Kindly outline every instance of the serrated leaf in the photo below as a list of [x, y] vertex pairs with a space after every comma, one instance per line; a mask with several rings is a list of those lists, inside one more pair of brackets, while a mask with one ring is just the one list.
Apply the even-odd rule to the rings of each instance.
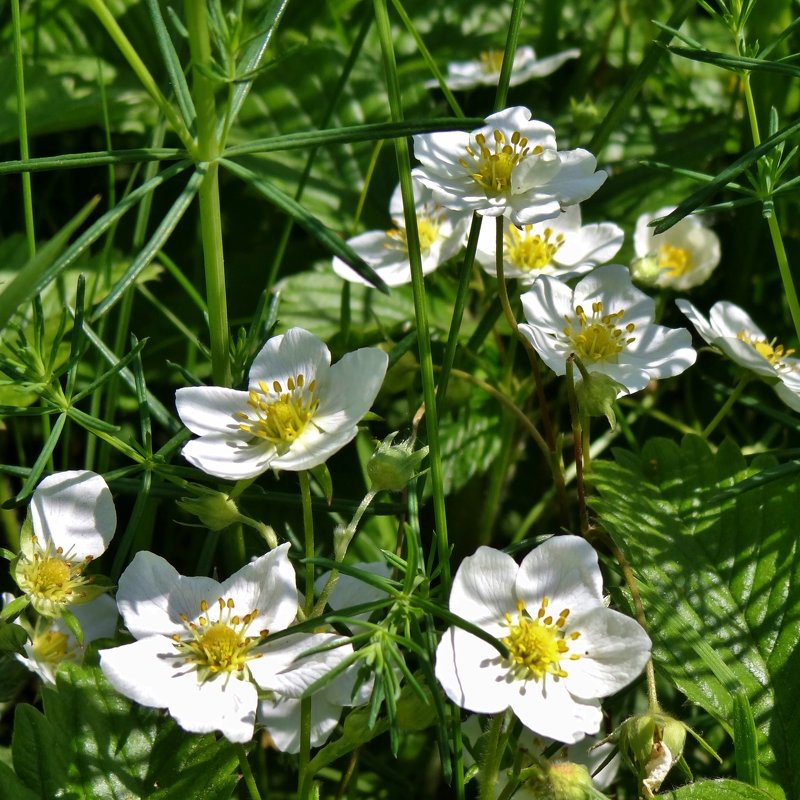
[[665, 800], [767, 800], [771, 796], [762, 790], [744, 783], [732, 780], [705, 780], [690, 784], [675, 790], [657, 795]]
[[235, 783], [234, 769], [238, 759], [232, 744], [211, 736], [197, 736], [183, 732], [168, 718], [156, 711], [135, 705], [112, 689], [99, 668], [65, 664], [57, 672], [57, 689], [45, 688], [43, 692], [45, 715], [56, 732], [60, 749], [71, 754], [72, 761], [67, 788], [90, 800], [129, 800], [132, 796], [168, 800], [191, 797], [200, 800], [227, 800]]
[[64, 748], [60, 747], [58, 733], [54, 726], [35, 708], [27, 704], [22, 704], [17, 707], [14, 718], [14, 729], [12, 741], [13, 762], [15, 771], [20, 780], [29, 787], [42, 799], [60, 797], [67, 782], [67, 773], [69, 765], [68, 756]]
[[680, 446], [664, 438], [648, 441], [639, 456], [620, 450], [615, 461], [594, 464], [592, 479], [601, 496], [591, 501], [603, 524], [624, 550], [640, 580], [657, 662], [689, 698], [721, 720], [732, 733], [734, 725], [734, 693], [743, 690], [751, 707], [756, 726], [762, 785], [774, 797], [797, 797], [800, 793], [800, 719], [795, 712], [800, 700], [800, 685], [796, 679], [800, 665], [800, 553], [797, 546], [796, 511], [800, 486], [794, 477], [776, 474], [770, 482], [751, 481], [749, 491], [735, 491], [753, 473], [736, 447], [726, 442], [715, 454], [699, 436], [686, 436]]

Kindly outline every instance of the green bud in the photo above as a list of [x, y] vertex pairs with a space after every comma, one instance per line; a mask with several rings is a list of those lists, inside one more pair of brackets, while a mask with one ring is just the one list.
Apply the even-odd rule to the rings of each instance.
[[565, 761], [558, 761], [542, 767], [538, 773], [524, 782], [514, 796], [529, 800], [544, 798], [551, 800], [590, 800], [597, 795], [587, 768], [583, 765]]
[[616, 420], [613, 405], [619, 393], [625, 391], [625, 387], [608, 376], [601, 373], [591, 373], [587, 379], [581, 379], [576, 382], [575, 388], [578, 405], [581, 413], [591, 416], [606, 416], [612, 429], [616, 427]]
[[662, 270], [659, 266], [658, 261], [654, 256], [647, 256], [645, 257], [636, 259], [631, 263], [630, 268], [632, 279], [639, 284], [647, 287], [651, 287], [655, 286], [656, 280]]
[[619, 730], [619, 740], [621, 752], [632, 765], [641, 780], [646, 796], [652, 796], [658, 789], [673, 765], [681, 757], [686, 735], [686, 726], [682, 722], [662, 713], [651, 713], [629, 718], [623, 723]]
[[394, 492], [403, 490], [411, 480], [419, 474], [419, 467], [429, 451], [427, 446], [414, 452], [413, 440], [410, 439], [394, 446], [393, 442], [398, 432], [394, 432], [383, 440], [371, 457], [367, 465], [367, 470], [371, 483], [371, 490], [376, 492], [383, 490]]
[[240, 520], [241, 515], [234, 500], [224, 493], [210, 490], [194, 497], [183, 498], [176, 503], [184, 511], [195, 516], [211, 531], [219, 531]]
[[600, 122], [601, 116], [600, 111], [588, 96], [581, 100], [577, 100], [574, 98], [570, 98], [570, 109], [572, 116], [574, 127], [579, 130], [586, 130], [596, 126]]

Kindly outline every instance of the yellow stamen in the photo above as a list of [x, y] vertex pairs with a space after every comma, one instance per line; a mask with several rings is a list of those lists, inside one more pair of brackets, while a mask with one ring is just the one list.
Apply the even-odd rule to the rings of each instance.
[[635, 337], [627, 336], [635, 330], [634, 324], [630, 323], [621, 328], [617, 326], [624, 315], [624, 309], [605, 315], [603, 302], [592, 302], [592, 314], [588, 317], [581, 305], [575, 306], [575, 319], [565, 315], [567, 326], [563, 330], [564, 335], [570, 339], [577, 355], [584, 361], [592, 362], [605, 361], [613, 361], [619, 353], [625, 349], [626, 345], [635, 341]]

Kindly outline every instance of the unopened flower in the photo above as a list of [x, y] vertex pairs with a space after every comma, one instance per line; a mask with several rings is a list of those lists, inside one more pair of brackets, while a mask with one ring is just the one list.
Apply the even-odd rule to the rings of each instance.
[[92, 579], [83, 573], [90, 562], [105, 551], [116, 529], [116, 514], [111, 493], [104, 479], [94, 472], [78, 470], [55, 473], [42, 480], [33, 494], [30, 509], [30, 529], [26, 524], [21, 537], [21, 551], [13, 566], [14, 580], [37, 612], [48, 617], [60, 617], [65, 607], [88, 602], [102, 593], [103, 588], [93, 584]]
[[[623, 243], [624, 233], [619, 226], [608, 222], [582, 226], [580, 206], [574, 204], [557, 216], [545, 221], [518, 227], [504, 219], [503, 248], [503, 265], [505, 278], [519, 280], [523, 286], [531, 285], [541, 275], [551, 275], [565, 280], [589, 272], [597, 265], [607, 262], [616, 255]], [[496, 275], [496, 233], [494, 225], [484, 224], [481, 229], [476, 256], [482, 267], [491, 275]]]
[[372, 491], [383, 491], [398, 492], [404, 490], [411, 480], [419, 475], [419, 469], [423, 460], [427, 457], [429, 448], [425, 446], [415, 450], [413, 441], [409, 439], [394, 445], [394, 440], [398, 432], [394, 432], [384, 439], [370, 458], [367, 464], [367, 473], [369, 477]]
[[[413, 183], [422, 268], [423, 274], [428, 274], [457, 253], [462, 246], [464, 237], [470, 222], [470, 216], [443, 207], [433, 200], [432, 191], [415, 179]], [[349, 239], [347, 243], [363, 260], [367, 262], [388, 286], [397, 286], [411, 282], [411, 273], [401, 191], [399, 184], [390, 201], [390, 211], [393, 227], [387, 230], [366, 232]], [[364, 284], [369, 283], [339, 258], [335, 257], [332, 263], [335, 273], [347, 281]]]
[[694, 363], [697, 354], [691, 346], [691, 334], [685, 329], [670, 329], [653, 323], [655, 308], [654, 301], [633, 286], [627, 268], [621, 265], [607, 265], [596, 269], [580, 280], [574, 290], [555, 278], [543, 276], [521, 298], [527, 323], [519, 326], [520, 331], [528, 338], [544, 361], [556, 374], [565, 375], [568, 355], [575, 352], [587, 371], [601, 373], [618, 382], [629, 394], [645, 388], [650, 380], [674, 376], [682, 372]]
[[675, 207], [664, 207], [655, 212], [641, 215], [637, 221], [634, 236], [634, 244], [636, 259], [631, 266], [633, 278], [646, 285], [683, 291], [704, 283], [719, 263], [721, 255], [719, 238], [714, 231], [707, 227], [698, 215], [689, 214], [662, 234], [655, 234], [649, 224], [652, 219], [667, 216]]
[[640, 779], [645, 797], [653, 797], [672, 768], [681, 757], [688, 728], [684, 723], [660, 712], [650, 712], [626, 720], [620, 727], [618, 737], [621, 751]]
[[[503, 50], [482, 51], [478, 59], [448, 63], [445, 82], [450, 89], [457, 90], [468, 89], [483, 85], [495, 85], [499, 82], [503, 58]], [[580, 49], [569, 49], [553, 55], [537, 59], [534, 49], [529, 46], [522, 46], [515, 51], [509, 85], [516, 86], [533, 78], [544, 77], [554, 72], [568, 60], [580, 57]], [[430, 80], [425, 83], [426, 88], [436, 88], [440, 84], [435, 80]]]
[[[253, 736], [259, 691], [300, 692], [347, 654], [345, 647], [335, 650], [333, 655], [313, 656], [286, 672], [288, 638], [268, 641], [268, 634], [284, 630], [294, 621], [299, 607], [294, 572], [288, 558], [288, 543], [246, 565], [221, 584], [208, 577], [182, 577], [166, 560], [150, 552], [139, 552], [120, 578], [117, 601], [128, 631], [137, 639], [134, 643], [101, 651], [101, 668], [117, 691], [148, 707], [166, 708], [184, 730], [201, 733], [218, 730], [232, 742], [246, 742]], [[304, 651], [326, 642], [309, 635], [302, 636]]]
[[294, 471], [310, 469], [321, 464], [355, 437], [358, 423], [371, 406], [380, 387], [388, 364], [387, 354], [376, 348], [362, 348], [346, 355], [331, 367], [331, 353], [320, 339], [304, 329], [292, 328], [285, 334], [271, 338], [256, 357], [250, 370], [247, 391], [215, 387], [190, 387], [178, 389], [176, 393], [177, 410], [184, 424], [199, 437], [188, 442], [181, 451], [186, 459], [201, 470], [217, 477], [234, 480], [252, 478], [271, 468]]
[[87, 603], [70, 609], [80, 625], [83, 640], [82, 644], [77, 641], [74, 634], [62, 619], [54, 620], [43, 619], [29, 629], [29, 640], [24, 646], [25, 655], [18, 654], [17, 659], [46, 683], [55, 684], [55, 673], [60, 663], [66, 662], [81, 663], [87, 646], [94, 640], [114, 636], [118, 617], [117, 608], [113, 599], [108, 594], [102, 594]]
[[454, 131], [414, 135], [415, 155], [423, 165], [413, 171], [413, 175], [433, 190], [433, 199], [445, 207], [459, 211], [473, 211], [486, 216], [506, 216], [516, 225], [530, 224], [557, 216], [563, 208], [588, 199], [608, 177], [604, 171], [596, 171], [596, 160], [592, 154], [581, 149], [558, 152], [554, 131], [549, 125], [531, 118], [531, 112], [526, 107], [512, 107], [488, 116], [484, 126], [470, 133]]
[[680, 299], [675, 302], [679, 309], [687, 316], [703, 339], [712, 346], [716, 347], [736, 363], [751, 371], [771, 385], [780, 399], [793, 410], [800, 412], [800, 359], [794, 358], [794, 349], [786, 348], [774, 339], [770, 340], [745, 311], [735, 304], [725, 301], [719, 301], [712, 306], [707, 320], [688, 300]]
[[495, 714], [510, 707], [527, 729], [569, 744], [598, 731], [602, 717], [599, 700], [625, 687], [640, 674], [650, 655], [650, 639], [636, 621], [604, 606], [597, 555], [588, 543], [576, 536], [557, 536], [548, 540], [525, 557], [519, 567], [509, 555], [485, 546], [463, 561], [456, 574], [449, 603], [450, 611], [499, 639], [509, 652], [504, 658], [492, 645], [456, 626], [447, 629], [437, 649], [435, 673], [449, 698], [459, 706], [480, 713]]

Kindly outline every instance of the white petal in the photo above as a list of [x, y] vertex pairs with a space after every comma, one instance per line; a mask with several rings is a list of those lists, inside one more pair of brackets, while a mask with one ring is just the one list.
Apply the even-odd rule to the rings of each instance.
[[116, 631], [119, 614], [116, 603], [112, 597], [107, 594], [102, 594], [87, 603], [68, 607], [79, 621], [85, 644], [100, 638], [112, 637]]
[[510, 705], [524, 726], [541, 735], [566, 743], [578, 742], [586, 734], [595, 734], [599, 729], [603, 718], [599, 703], [595, 700], [583, 701], [576, 699], [568, 692], [566, 679], [555, 679], [548, 675], [544, 681], [516, 682], [517, 691], [512, 698]]
[[516, 56], [509, 85], [516, 86], [534, 77], [544, 77], [554, 72], [568, 60], [576, 58], [580, 56], [580, 49], [571, 49], [533, 61], [528, 64], [522, 64], [518, 69]]
[[553, 259], [556, 263], [566, 266], [572, 266], [582, 263], [601, 264], [610, 261], [617, 253], [621, 247], [624, 240], [624, 232], [620, 227], [612, 223], [600, 223], [581, 227], [579, 233], [572, 236], [566, 236], [563, 246], [554, 254]]
[[573, 292], [566, 284], [559, 280], [548, 276], [542, 276], [536, 280], [531, 289], [521, 295], [523, 310], [526, 319], [531, 326], [549, 334], [560, 333], [566, 324], [565, 316], [574, 316]]
[[194, 466], [210, 475], [229, 480], [239, 480], [256, 477], [268, 469], [276, 454], [275, 446], [268, 441], [255, 439], [251, 442], [245, 442], [243, 432], [234, 437], [225, 433], [205, 435], [185, 443], [181, 454]]
[[[353, 653], [353, 647], [338, 635], [323, 633], [314, 634], [298, 633], [265, 643], [257, 648], [260, 657], [247, 662], [254, 679], [262, 689], [271, 690], [290, 697], [298, 697], [315, 682]], [[307, 656], [308, 651], [321, 647], [332, 645], [338, 642], [342, 645]]]
[[[444, 165], [457, 165], [459, 159], [463, 158], [467, 147], [470, 143], [470, 134], [462, 131], [446, 131], [434, 133], [413, 135], [414, 155], [423, 165], [441, 170]], [[411, 174], [425, 185], [430, 187], [427, 171], [421, 170], [416, 170]]]
[[570, 692], [578, 698], [594, 699], [611, 695], [629, 684], [640, 675], [650, 656], [651, 643], [649, 637], [635, 620], [611, 609], [598, 608], [584, 612], [578, 611], [569, 619], [568, 632], [579, 631], [581, 636], [570, 644], [570, 653], [580, 654], [580, 659], [561, 663], [569, 674], [565, 680]]
[[591, 153], [582, 149], [560, 151], [561, 169], [554, 179], [552, 191], [556, 194], [562, 205], [582, 202], [592, 196], [602, 185], [608, 177], [607, 173], [602, 170], [596, 171], [596, 159]]
[[179, 416], [186, 427], [196, 435], [217, 434], [226, 431], [239, 432], [239, 423], [235, 415], [249, 410], [247, 392], [213, 386], [207, 387], [189, 387], [179, 388], [176, 392], [176, 406]]
[[790, 384], [784, 381], [775, 385], [773, 388], [780, 399], [793, 410], [800, 413], [800, 385]]
[[73, 561], [81, 561], [87, 556], [98, 557], [105, 551], [114, 534], [116, 527], [116, 514], [111, 493], [104, 479], [96, 473], [82, 470], [55, 473], [43, 479], [34, 491], [30, 505], [33, 530], [41, 546], [51, 543], [56, 548], [62, 548], [65, 555]]
[[628, 267], [617, 264], [611, 264], [597, 268], [583, 278], [575, 287], [574, 298], [574, 306], [581, 305], [588, 311], [594, 301], [603, 302], [605, 313], [614, 313], [624, 309], [622, 324], [633, 323], [638, 327], [648, 325], [653, 322], [655, 311], [655, 301], [633, 285]]
[[516, 607], [516, 597], [514, 593], [514, 583], [518, 570], [517, 565], [511, 556], [493, 548], [482, 546], [477, 549], [475, 554], [464, 559], [456, 572], [449, 601], [449, 608], [455, 614], [493, 634], [502, 627], [505, 614], [514, 611]]
[[184, 614], [191, 620], [196, 619], [200, 612], [201, 600], [215, 600], [220, 585], [210, 577], [183, 577], [162, 557], [147, 551], [139, 551], [120, 577], [117, 602], [127, 628], [135, 638], [141, 638], [159, 634], [166, 636], [186, 631], [179, 615]]
[[[275, 698], [261, 700], [258, 709], [258, 721], [263, 724], [278, 750], [282, 752], [297, 753], [300, 748], [300, 700], [277, 695]], [[317, 693], [311, 699], [311, 747], [318, 747], [325, 743], [337, 725], [342, 710], [340, 706], [330, 703], [323, 693]]]
[[367, 347], [345, 354], [330, 370], [318, 387], [320, 404], [313, 421], [323, 430], [330, 433], [339, 428], [349, 427], [360, 421], [372, 405], [383, 381], [388, 364], [388, 354], [377, 348]]
[[451, 627], [443, 635], [436, 652], [435, 675], [449, 698], [460, 707], [479, 713], [497, 713], [503, 711], [510, 705], [516, 686], [507, 681], [507, 668], [502, 665], [500, 655], [494, 647], [459, 628]]
[[578, 609], [602, 605], [602, 578], [595, 549], [580, 537], [560, 534], [547, 540], [528, 554], [521, 563], [516, 580], [516, 592], [519, 598], [525, 601], [529, 612], [534, 616], [543, 598], [548, 597], [550, 602], [549, 611], [556, 615], [564, 608], [569, 608], [572, 614]]
[[766, 335], [745, 311], [735, 304], [725, 301], [720, 301], [713, 305], [709, 314], [709, 324], [720, 336], [735, 338], [742, 331], [757, 339], [767, 339]]
[[192, 685], [197, 683], [195, 670], [187, 675], [175, 657], [174, 641], [164, 636], [150, 636], [127, 645], [99, 651], [100, 665], [105, 676], [118, 692], [146, 707], [166, 708], [177, 695], [190, 691]]
[[355, 436], [357, 432], [357, 427], [355, 423], [348, 427], [333, 428], [331, 432], [314, 427], [313, 423], [308, 426], [301, 436], [296, 439], [286, 453], [271, 460], [270, 467], [281, 470], [295, 471], [312, 469], [322, 463], [349, 443]]
[[270, 338], [254, 360], [250, 370], [248, 385], [255, 388], [260, 381], [265, 381], [270, 387], [275, 379], [285, 386], [286, 380], [302, 374], [307, 385], [314, 380], [320, 380], [327, 371], [331, 360], [330, 352], [323, 341], [305, 329], [294, 327], [284, 334]]
[[288, 557], [290, 543], [285, 543], [244, 566], [220, 585], [214, 598], [232, 599], [235, 604], [236, 613], [242, 616], [257, 610], [257, 615], [250, 624], [248, 629], [251, 634], [262, 630], [277, 631], [287, 628], [295, 619], [298, 609], [298, 600], [295, 571]]
[[231, 742], [240, 743], [247, 743], [253, 738], [256, 711], [258, 700], [256, 687], [250, 682], [226, 675], [193, 686], [191, 692], [179, 693], [170, 704], [169, 711], [181, 727], [186, 730], [198, 733], [206, 733], [218, 730]]

